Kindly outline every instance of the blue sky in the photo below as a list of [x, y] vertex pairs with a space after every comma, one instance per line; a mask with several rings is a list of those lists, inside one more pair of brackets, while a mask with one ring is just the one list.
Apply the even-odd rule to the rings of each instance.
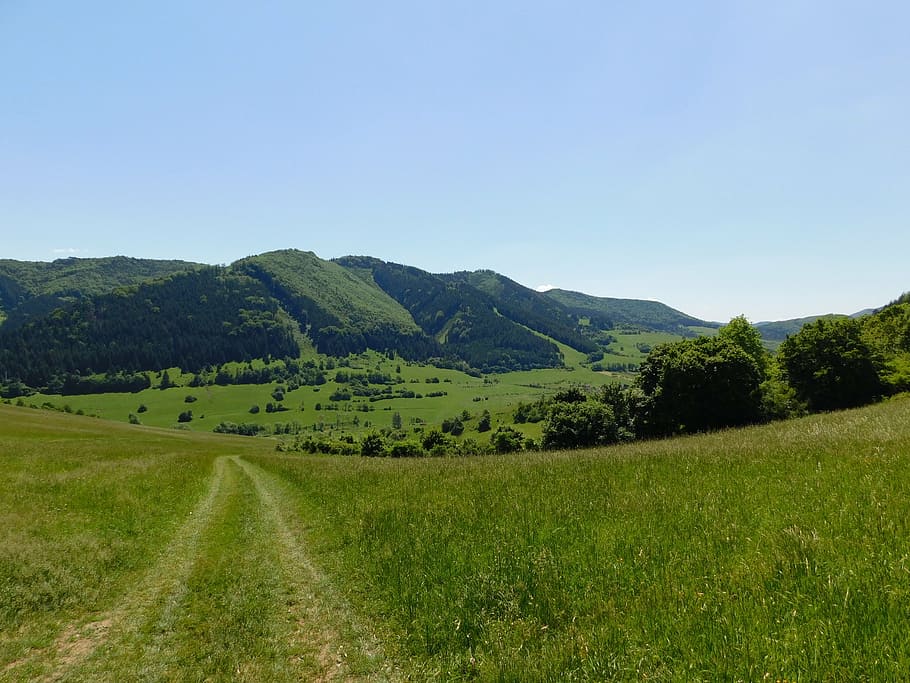
[[437, 272], [489, 267], [531, 287], [553, 285], [597, 295], [656, 299], [699, 317], [723, 321], [742, 312], [755, 322], [886, 304], [910, 286], [910, 2], [534, 2], [230, 2], [0, 1], [0, 258], [32, 260], [119, 254], [220, 263], [278, 248], [301, 248], [325, 258], [364, 253]]

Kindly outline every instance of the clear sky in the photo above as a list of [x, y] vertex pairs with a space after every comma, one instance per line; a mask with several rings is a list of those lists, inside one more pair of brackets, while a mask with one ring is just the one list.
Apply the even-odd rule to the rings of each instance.
[[856, 310], [886, 303], [910, 287], [910, 2], [824, 0], [655, 2], [495, 0], [313, 2], [0, 0], [0, 257], [28, 260], [117, 255], [223, 263], [273, 249], [297, 247], [327, 258], [361, 253], [438, 272], [489, 267], [530, 287], [554, 285], [595, 295], [655, 299], [702, 318], [723, 321], [743, 312], [752, 321]]

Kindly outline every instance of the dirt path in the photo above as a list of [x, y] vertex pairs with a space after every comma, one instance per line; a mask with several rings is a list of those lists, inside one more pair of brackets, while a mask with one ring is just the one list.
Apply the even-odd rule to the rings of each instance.
[[280, 479], [237, 456], [216, 458], [208, 489], [146, 575], [115, 608], [89, 622], [67, 625], [52, 645], [0, 670], [0, 680], [20, 680], [25, 672], [43, 671], [27, 677], [43, 681], [196, 680], [245, 680], [378, 681], [399, 680], [404, 677], [388, 662], [376, 637], [354, 615], [334, 589], [328, 578], [313, 564], [301, 539], [301, 521], [293, 513], [291, 493]]
[[300, 527], [300, 522], [295, 518], [283, 484], [277, 477], [242, 459], [234, 459], [252, 481], [276, 532], [275, 540], [281, 547], [284, 574], [293, 591], [295, 598], [291, 608], [297, 623], [295, 636], [316, 647], [321, 673], [319, 680], [361, 680], [378, 681], [399, 680], [403, 677], [388, 660], [377, 637], [360, 621], [334, 588], [331, 582], [313, 563], [299, 537], [292, 529]]
[[134, 614], [151, 604], [165, 601], [165, 605], [173, 604], [181, 591], [195, 555], [199, 537], [208, 524], [224, 478], [226, 459], [218, 458], [214, 463], [210, 484], [204, 496], [180, 527], [171, 541], [161, 554], [158, 561], [135, 590], [129, 593], [117, 608], [88, 623], [74, 623], [65, 627], [49, 649], [36, 651], [28, 657], [8, 665], [3, 673], [16, 681], [16, 670], [36, 661], [41, 661], [49, 671], [40, 680], [50, 682], [66, 679], [107, 640], [111, 632], [121, 630]]

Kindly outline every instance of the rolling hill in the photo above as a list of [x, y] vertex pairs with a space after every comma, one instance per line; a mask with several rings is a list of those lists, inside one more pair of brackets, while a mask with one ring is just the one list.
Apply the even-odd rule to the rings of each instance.
[[598, 297], [576, 292], [557, 289], [546, 291], [545, 296], [556, 302], [579, 318], [586, 318], [591, 326], [598, 329], [612, 329], [620, 327], [628, 327], [695, 336], [689, 327], [702, 327], [715, 328], [721, 326], [717, 323], [700, 320], [655, 301]]
[[[601, 297], [557, 289], [541, 294], [489, 269], [439, 274], [366, 256], [350, 256], [328, 261], [308, 252], [290, 249], [257, 254], [220, 268], [182, 261], [162, 261], [116, 257], [97, 259], [62, 259], [47, 264], [0, 259], [0, 380], [45, 386], [65, 376], [145, 371], [177, 366], [192, 372], [224, 362], [299, 355], [302, 344], [328, 356], [343, 356], [371, 349], [391, 355], [487, 373], [562, 367], [566, 351], [591, 355], [606, 350], [618, 331], [653, 332], [692, 337], [720, 324], [701, 320], [658, 302]], [[805, 320], [758, 325], [766, 338], [794, 333]]]
[[87, 297], [106, 294], [119, 287], [135, 285], [179, 272], [188, 272], [204, 266], [184, 261], [139, 259], [117, 256], [104, 258], [75, 258], [59, 259], [52, 262], [30, 262], [0, 259], [0, 319], [6, 327], [20, 326], [29, 320], [42, 317], [57, 308]]

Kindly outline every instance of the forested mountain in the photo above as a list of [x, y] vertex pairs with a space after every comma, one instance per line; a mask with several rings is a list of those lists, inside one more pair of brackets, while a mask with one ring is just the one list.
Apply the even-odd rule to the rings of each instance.
[[688, 327], [720, 327], [717, 323], [700, 320], [655, 301], [596, 297], [581, 293], [557, 289], [546, 291], [545, 296], [558, 303], [578, 318], [587, 318], [592, 328], [608, 330], [618, 327], [628, 327], [669, 332], [686, 336], [693, 336]]
[[34, 387], [48, 385], [68, 374], [108, 373], [160, 369], [175, 366], [194, 371], [207, 365], [255, 358], [297, 356], [300, 348], [294, 338], [295, 326], [261, 282], [247, 276], [215, 267], [207, 267], [94, 297], [84, 297], [65, 307], [15, 328], [0, 327], [0, 377], [3, 381], [18, 380]]
[[493, 301], [497, 311], [512, 320], [583, 352], [590, 353], [598, 350], [597, 343], [580, 331], [578, 318], [564, 306], [543, 294], [523, 286], [504, 276], [489, 270], [479, 270], [471, 272], [460, 272], [443, 277], [448, 280], [465, 282], [488, 295]]
[[865, 309], [849, 316], [841, 314], [831, 314], [805, 317], [801, 318], [778, 321], [762, 321], [754, 324], [764, 339], [771, 341], [783, 341], [786, 337], [797, 333], [807, 324], [813, 323], [820, 319], [834, 320], [840, 318], [856, 318], [873, 313], [875, 309]]
[[246, 258], [232, 264], [234, 270], [248, 275], [264, 283], [271, 293], [309, 336], [320, 352], [338, 356], [362, 352], [368, 348], [395, 351], [406, 358], [423, 359], [441, 354], [438, 345], [424, 334], [408, 311], [367, 277], [343, 267], [335, 262], [321, 259], [310, 252], [283, 250]]
[[52, 262], [29, 262], [10, 260], [0, 260], [0, 322], [7, 327], [16, 327], [33, 318], [48, 314], [56, 308], [86, 297], [106, 294], [118, 287], [138, 284], [175, 273], [198, 269], [203, 265], [184, 261], [139, 259], [118, 256], [105, 258], [75, 258], [59, 259]]
[[[179, 261], [155, 261], [119, 257], [100, 259], [62, 259], [49, 264], [0, 260], [0, 382], [23, 381], [32, 386], [58, 385], [62, 378], [100, 373], [129, 373], [178, 366], [191, 371], [229, 361], [265, 357], [299, 356], [299, 342], [307, 337], [320, 353], [341, 356], [370, 349], [487, 372], [562, 366], [558, 342], [588, 354], [602, 350], [614, 328], [631, 328], [694, 336], [693, 328], [718, 327], [656, 302], [595, 297], [562, 290], [539, 293], [489, 270], [440, 274], [364, 256], [350, 256], [330, 261], [299, 250], [282, 250], [251, 256], [224, 268]], [[777, 329], [769, 324], [761, 327], [765, 335]], [[904, 373], [903, 361], [893, 372]]]
[[368, 257], [344, 257], [337, 262], [344, 267], [370, 277], [373, 282], [405, 308], [425, 334], [435, 339], [447, 354], [485, 372], [558, 366], [562, 363], [558, 348], [554, 343], [498, 311], [491, 297], [467, 283], [454, 278], [435, 275], [414, 267], [391, 263]]
[[821, 319], [832, 320], [849, 316], [834, 314], [811, 316], [802, 318], [779, 321], [765, 321], [759, 322], [754, 325], [764, 339], [771, 341], [782, 341], [790, 335], [796, 334], [805, 325]]

